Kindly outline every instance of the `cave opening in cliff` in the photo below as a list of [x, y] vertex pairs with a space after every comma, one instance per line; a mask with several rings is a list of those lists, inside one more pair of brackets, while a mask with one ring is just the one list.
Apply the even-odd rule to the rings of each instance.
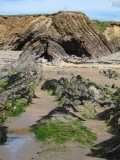
[[45, 52], [41, 54], [40, 58], [46, 59], [49, 63], [50, 62], [52, 61], [52, 56], [50, 54], [49, 56], [46, 50]]
[[82, 41], [81, 43], [76, 40], [75, 39], [71, 39], [71, 41], [64, 42], [62, 45], [62, 46], [64, 49], [66, 53], [69, 57], [76, 57], [74, 56], [84, 58], [84, 57], [88, 57], [90, 60], [91, 58], [90, 52], [89, 54], [88, 52], [82, 45], [82, 43], [81, 45]]
[[18, 51], [22, 50], [22, 49], [25, 44], [25, 42], [21, 42], [15, 50], [19, 50]]
[[22, 41], [16, 42], [16, 46], [17, 46], [15, 50], [21, 51], [22, 50], [23, 50], [29, 46], [30, 46], [32, 37], [31, 33], [27, 38]]

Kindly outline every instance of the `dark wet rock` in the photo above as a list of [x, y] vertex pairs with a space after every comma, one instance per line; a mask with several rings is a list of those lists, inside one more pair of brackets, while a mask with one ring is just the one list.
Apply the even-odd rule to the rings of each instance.
[[90, 156], [102, 158], [104, 158], [108, 160], [114, 160], [112, 159], [116, 160], [120, 159], [120, 144], [119, 146], [120, 138], [120, 133], [119, 135], [120, 131], [120, 100], [116, 100], [118, 101], [116, 102], [114, 107], [107, 110], [106, 110], [98, 115], [98, 118], [103, 120], [107, 120], [109, 121], [108, 125], [110, 128], [109, 127], [109, 132], [110, 132], [115, 135], [111, 138], [107, 140], [95, 145], [96, 146], [92, 146], [95, 148], [92, 148], [90, 153], [87, 155]]
[[104, 158], [108, 160], [119, 160], [120, 158], [120, 144], [119, 146], [120, 139], [120, 135], [116, 135], [111, 138], [103, 142], [96, 145], [95, 145], [93, 149], [91, 149], [91, 152], [87, 154], [89, 156], [101, 158]]
[[97, 101], [101, 107], [110, 107], [108, 108], [113, 107], [115, 106], [114, 102], [109, 98], [111, 97], [106, 97], [102, 98]]
[[[71, 104], [75, 109], [78, 105], [87, 106], [91, 106], [91, 108], [94, 108], [96, 106], [102, 107], [106, 107], [110, 108], [110, 111], [107, 111], [107, 117], [105, 112], [98, 114], [98, 118], [101, 119], [105, 116], [104, 120], [105, 119], [109, 119], [112, 114], [112, 110], [111, 107], [115, 108], [115, 99], [114, 102], [111, 98], [114, 94], [106, 88], [103, 87], [98, 85], [95, 83], [85, 79], [80, 75], [77, 76], [73, 76], [70, 81], [64, 78], [60, 78], [59, 80], [52, 79], [54, 80], [48, 80], [42, 85], [41, 89], [47, 90], [52, 89], [52, 95], [53, 95], [57, 96], [57, 100], [58, 100], [61, 107], [66, 106], [66, 104]], [[116, 109], [113, 109], [114, 113], [116, 112]], [[72, 110], [74, 111], [73, 107]]]
[[64, 92], [64, 90], [62, 86], [59, 85], [53, 90], [52, 95], [57, 95], [57, 99], [59, 99], [62, 95]]
[[109, 69], [110, 70], [106, 70], [100, 71], [101, 74], [113, 79], [118, 78], [120, 77], [119, 73], [116, 72], [116, 71]]
[[80, 96], [80, 92], [79, 91], [79, 95], [75, 94], [72, 99], [73, 103], [76, 105], [84, 104], [85, 101], [88, 100], [88, 95], [82, 94], [82, 91]]
[[111, 120], [110, 119], [109, 126], [111, 126], [111, 129], [110, 129], [113, 134], [119, 134], [120, 130], [120, 111], [116, 112]]
[[106, 87], [111, 87], [107, 84], [105, 84]]
[[45, 82], [41, 87], [42, 90], [51, 90], [56, 89], [58, 84], [62, 85], [62, 83], [57, 80], [53, 79], [54, 80], [49, 80], [45, 81]]
[[71, 104], [71, 102], [72, 101], [66, 101], [61, 107], [65, 108], [70, 111], [77, 112], [76, 108], [75, 107], [72, 102]]
[[108, 89], [98, 85], [93, 82], [90, 81], [85, 79], [79, 75], [77, 76], [75, 78], [75, 76], [70, 79], [72, 80], [68, 81], [68, 80], [64, 78], [60, 78], [60, 80], [54, 80], [56, 79], [51, 80], [47, 80], [42, 86], [41, 89], [48, 89], [46, 90], [52, 89], [53, 91], [53, 93], [51, 94], [55, 95], [56, 93], [59, 94], [59, 98], [58, 100], [64, 99], [64, 101], [68, 99], [72, 101], [75, 105], [79, 104], [83, 104], [85, 100], [93, 100], [97, 101], [98, 104], [103, 107], [106, 106], [110, 107], [114, 105], [113, 103], [113, 99], [115, 95], [110, 91]]
[[114, 96], [119, 97], [120, 95], [120, 88], [118, 88], [116, 92], [115, 91]]
[[72, 97], [72, 95], [68, 92], [64, 91], [61, 96], [58, 100], [60, 100], [64, 97], [66, 97], [66, 99], [71, 99]]
[[111, 88], [115, 89], [116, 87], [116, 85], [114, 84], [112, 84]]
[[48, 114], [42, 117], [43, 118], [38, 121], [49, 119], [52, 119], [53, 117], [57, 119], [60, 119], [60, 117], [65, 117], [65, 119], [72, 118], [78, 118], [78, 119], [83, 121], [83, 119], [77, 116], [73, 113], [70, 111], [72, 111], [74, 107], [70, 104], [66, 104], [62, 107], [60, 107], [56, 108], [48, 113]]
[[61, 70], [56, 73], [62, 75], [67, 74], [64, 70]]
[[98, 119], [103, 120], [109, 120], [111, 115], [113, 115], [118, 111], [120, 110], [115, 108], [109, 108], [111, 109], [107, 109], [101, 113], [97, 115], [98, 117]]
[[[3, 113], [3, 111], [5, 115], [0, 117], [0, 120], [3, 121], [3, 119], [7, 118], [7, 116], [12, 114], [15, 113], [17, 106], [18, 108], [21, 104], [25, 106], [32, 102], [31, 101], [32, 97], [35, 97], [34, 90], [34, 85], [36, 85], [39, 81], [41, 77], [42, 73], [42, 67], [37, 65], [35, 62], [34, 57], [35, 56], [29, 55], [29, 53], [28, 51], [26, 55], [23, 54], [17, 61], [5, 66], [2, 70], [1, 73], [2, 74], [3, 72], [3, 76], [1, 76], [0, 83], [0, 102], [1, 114], [0, 112], [1, 116]], [[4, 73], [6, 70], [7, 74], [5, 75]]]
[[59, 83], [60, 81], [63, 85], [69, 82], [68, 79], [67, 79], [63, 77], [59, 79]]
[[7, 133], [6, 128], [8, 128], [4, 126], [0, 126], [0, 144], [4, 144], [7, 140]]

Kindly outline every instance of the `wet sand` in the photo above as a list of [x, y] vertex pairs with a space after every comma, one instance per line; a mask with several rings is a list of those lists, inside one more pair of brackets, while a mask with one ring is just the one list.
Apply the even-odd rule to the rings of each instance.
[[[36, 142], [35, 137], [30, 132], [30, 126], [36, 123], [36, 121], [40, 119], [43, 115], [47, 115], [46, 114], [57, 106], [57, 101], [55, 101], [54, 97], [49, 95], [46, 91], [42, 91], [40, 90], [40, 86], [37, 86], [36, 91], [36, 96], [39, 98], [34, 98], [32, 104], [28, 107], [27, 107], [25, 112], [20, 115], [22, 116], [14, 117], [10, 117], [6, 120], [5, 125], [9, 127], [8, 131], [17, 135], [27, 135], [32, 138], [30, 139], [25, 139], [24, 143], [18, 148], [16, 152], [12, 152], [12, 150], [11, 149], [6, 147], [7, 146], [0, 146], [0, 159], [3, 160], [28, 160], [32, 159], [37, 160], [71, 160], [75, 159], [76, 160], [100, 160], [100, 158], [96, 158], [84, 156], [91, 150], [89, 148], [83, 149], [85, 148], [79, 148], [77, 143], [66, 143], [67, 148], [61, 151], [60, 148], [65, 146], [58, 146], [54, 144], [49, 144], [45, 145], [40, 142]], [[52, 66], [50, 63], [45, 63], [43, 66], [43, 73], [45, 78], [54, 78], [58, 79], [61, 77], [65, 77], [69, 79], [73, 76], [71, 74], [72, 72], [75, 76], [77, 75], [81, 75], [85, 78], [91, 79], [93, 81], [101, 85], [105, 86], [107, 83], [110, 87], [114, 82], [119, 88], [120, 86], [120, 78], [115, 79], [111, 79], [100, 74], [99, 71], [105, 69], [109, 69], [112, 67], [112, 69], [117, 71], [120, 75], [120, 66], [115, 67], [112, 66], [107, 66], [107, 68], [103, 66], [94, 67], [88, 66], [87, 67], [83, 65], [82, 66], [78, 65], [68, 64], [64, 63], [59, 67]], [[105, 122], [95, 121], [86, 121], [84, 124], [90, 128], [91, 128], [93, 132], [97, 134], [99, 138], [98, 139], [96, 143], [102, 141], [112, 136], [110, 134], [106, 132], [107, 129], [104, 123]], [[66, 71], [65, 72], [65, 74], [57, 74], [57, 72], [62, 70]], [[59, 151], [55, 151], [57, 147]], [[51, 148], [53, 148], [52, 152]]]
[[[82, 65], [77, 65], [63, 62], [61, 65], [62, 66], [56, 67], [52, 66], [50, 63], [46, 63], [44, 66], [43, 71], [44, 76], [46, 79], [51, 78], [51, 79], [54, 78], [59, 79], [60, 77], [64, 77], [69, 79], [73, 76], [70, 74], [76, 75], [74, 76], [80, 75], [87, 79], [89, 79], [94, 82], [96, 82], [96, 83], [105, 87], [105, 84], [109, 85], [111, 87], [114, 82], [116, 85], [116, 86], [120, 87], [120, 78], [112, 79], [107, 77], [100, 74], [99, 71], [108, 70], [106, 69], [111, 69], [119, 73], [120, 75], [120, 65], [104, 65], [106, 66], [102, 65], [95, 65], [97, 66], [92, 68], [91, 65], [81, 64]], [[57, 74], [58, 71], [65, 71], [65, 74]]]
[[[40, 86], [37, 86], [35, 92], [38, 98], [34, 98], [32, 104], [30, 104], [30, 106], [26, 108], [26, 111], [19, 116], [17, 117], [8, 117], [4, 125], [8, 127], [8, 133], [13, 133], [13, 138], [13, 142], [11, 142], [10, 145], [11, 146], [0, 146], [2, 149], [2, 155], [1, 152], [1, 148], [0, 151], [0, 158], [3, 160], [17, 160], [22, 159], [26, 160], [28, 156], [28, 158], [29, 160], [32, 158], [31, 155], [32, 154], [36, 155], [36, 152], [39, 151], [39, 147], [35, 140], [34, 140], [35, 138], [30, 131], [31, 127], [30, 126], [34, 125], [36, 122], [38, 120], [43, 116], [45, 115], [57, 106], [57, 101], [55, 101], [54, 97], [49, 95], [46, 91], [44, 91], [40, 90]], [[17, 149], [13, 152], [14, 146], [12, 145], [11, 144], [14, 142], [16, 145]], [[18, 143], [22, 143], [20, 142], [23, 141], [22, 144], [16, 144], [18, 141]], [[24, 145], [27, 145], [24, 150]], [[21, 149], [23, 153], [21, 155], [21, 151], [20, 151]], [[11, 157], [11, 159], [8, 158]], [[23, 157], [24, 155], [24, 159]]]

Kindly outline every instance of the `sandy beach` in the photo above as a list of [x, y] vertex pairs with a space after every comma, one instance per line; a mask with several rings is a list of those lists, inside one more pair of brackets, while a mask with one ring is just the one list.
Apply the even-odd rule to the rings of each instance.
[[[18, 117], [10, 117], [6, 120], [5, 125], [5, 126], [9, 127], [7, 132], [17, 135], [21, 138], [23, 135], [27, 137], [27, 136], [30, 138], [25, 138], [24, 142], [13, 152], [13, 147], [1, 146], [0, 147], [0, 159], [3, 160], [22, 160], [20, 159], [28, 160], [32, 159], [37, 160], [41, 159], [42, 160], [73, 160], [71, 159], [80, 160], [99, 160], [100, 158], [87, 157], [86, 154], [90, 151], [89, 147], [83, 149], [78, 147], [78, 144], [68, 143], [64, 145], [60, 146], [53, 144], [49, 144], [45, 145], [40, 142], [36, 142], [35, 137], [30, 132], [30, 126], [36, 123], [36, 121], [40, 119], [41, 117], [42, 116], [47, 114], [48, 113], [57, 106], [57, 101], [45, 91], [41, 91], [39, 86], [37, 86], [35, 93], [38, 98], [34, 98], [32, 104], [28, 107], [27, 107], [25, 112], [23, 113]], [[93, 67], [93, 65], [79, 65], [69, 64], [64, 62], [58, 67], [52, 66], [51, 63], [47, 63], [43, 64], [43, 74], [45, 79], [54, 79], [52, 78], [58, 79], [61, 77], [65, 77], [69, 79], [74, 75], [81, 75], [85, 78], [92, 80], [92, 81], [105, 87], [106, 84], [111, 87], [108, 87], [110, 90], [112, 85], [114, 82], [119, 88], [120, 86], [120, 78], [115, 79], [111, 79], [100, 74], [99, 71], [107, 69], [111, 69], [117, 71], [120, 75], [120, 66], [110, 65], [104, 65], [106, 66], [98, 65]], [[110, 134], [106, 132], [106, 127], [104, 122], [100, 122], [96, 121], [92, 122], [93, 121], [88, 121], [84, 124], [89, 128], [93, 130], [92, 131], [98, 135], [98, 138], [96, 143], [107, 139], [111, 137], [111, 135]], [[58, 71], [64, 71], [63, 74], [58, 74]], [[0, 66], [1, 68], [4, 66]], [[99, 126], [98, 128], [98, 124], [99, 122]], [[21, 139], [19, 139], [20, 143]]]

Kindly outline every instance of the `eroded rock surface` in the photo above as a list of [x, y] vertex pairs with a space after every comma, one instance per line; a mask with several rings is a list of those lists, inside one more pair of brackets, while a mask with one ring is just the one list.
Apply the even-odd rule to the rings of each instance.
[[66, 53], [70, 55], [73, 54], [80, 57], [97, 57], [105, 55], [109, 55], [115, 51], [113, 45], [108, 43], [104, 37], [94, 26], [86, 15], [80, 12], [61, 12], [51, 15], [29, 16], [6, 16], [0, 17], [0, 38], [1, 36], [0, 43], [0, 49], [23, 50], [26, 55], [26, 50], [29, 50], [31, 53], [36, 55], [36, 60], [43, 56], [53, 63], [53, 65], [59, 65], [61, 60], [66, 54]]
[[105, 29], [103, 33], [103, 34], [109, 42], [113, 43], [115, 45], [116, 49], [116, 50], [120, 50], [120, 23], [118, 22], [110, 22], [112, 23], [108, 25]]
[[16, 61], [19, 57], [19, 55], [23, 52], [21, 51], [13, 51], [7, 50], [8, 51], [3, 50], [0, 50], [0, 65], [4, 65], [9, 64], [12, 62]]
[[100, 108], [104, 107], [110, 108], [111, 106], [115, 106], [115, 101], [112, 101], [111, 97], [108, 90], [92, 82], [88, 79], [84, 79], [82, 76], [78, 75], [78, 77], [74, 76], [69, 80], [65, 78], [61, 78], [58, 80], [54, 79], [48, 80], [45, 81], [41, 88], [42, 90], [46, 90], [50, 92], [52, 93], [50, 94], [55, 95], [55, 96], [58, 101], [58, 107], [53, 110], [39, 120], [37, 125], [33, 126], [35, 130], [44, 125], [50, 125], [47, 123], [55, 122], [57, 121], [66, 125], [68, 122], [71, 123], [71, 120], [77, 119], [79, 121], [84, 121], [88, 119], [92, 119], [96, 118], [98, 113], [97, 111], [97, 107]]
[[118, 73], [115, 71], [110, 69], [108, 70], [104, 70], [100, 72], [101, 74], [110, 78], [114, 78], [112, 79], [116, 78], [119, 78], [120, 77], [119, 73]]
[[7, 139], [7, 135], [5, 134], [7, 134], [6, 127], [2, 126], [0, 126], [0, 144], [1, 144], [5, 143]]
[[98, 58], [90, 59], [86, 58], [74, 57], [66, 57], [65, 56], [64, 61], [68, 63], [81, 64], [104, 64], [119, 65], [120, 63], [120, 52], [116, 52], [116, 53], [110, 55], [104, 56]]
[[[94, 146], [93, 147], [88, 155], [90, 156], [108, 159], [109, 160], [115, 159], [116, 160], [120, 158], [119, 146], [120, 134], [119, 136], [120, 128], [120, 89], [119, 89], [114, 93], [103, 87], [92, 82], [88, 79], [85, 79], [79, 75], [77, 77], [75, 76], [72, 77], [70, 81], [65, 78], [61, 78], [58, 80], [54, 79], [50, 80], [46, 80], [44, 84], [42, 85], [42, 89], [45, 90], [51, 91], [52, 95], [55, 95], [56, 98], [59, 102], [59, 107], [53, 110], [47, 115], [40, 119], [35, 129], [40, 127], [43, 126], [49, 125], [48, 121], [56, 121], [56, 120], [65, 124], [72, 119], [76, 118], [82, 121], [90, 119], [94, 119], [103, 120], [107, 123], [110, 128], [109, 127], [109, 132], [110, 132], [115, 135], [111, 138]], [[101, 108], [102, 110], [99, 109]]]
[[[87, 155], [95, 157], [104, 158], [108, 160], [114, 160], [112, 159], [116, 160], [120, 159], [120, 144], [119, 146], [120, 138], [120, 133], [119, 135], [120, 131], [120, 89], [118, 89], [118, 95], [117, 93], [118, 97], [118, 100], [116, 96], [113, 98], [116, 99], [115, 106], [110, 108], [111, 109], [107, 109], [98, 115], [98, 118], [101, 120], [106, 120], [107, 124], [108, 123], [109, 128], [109, 132], [113, 134], [112, 138], [109, 139], [100, 143], [95, 145], [91, 150], [91, 152]], [[115, 93], [114, 95], [116, 95]]]
[[[27, 52], [26, 54], [22, 54], [18, 60], [8, 65], [7, 65], [1, 70], [0, 75], [0, 123], [2, 124], [8, 116], [14, 116], [18, 115], [25, 110], [25, 107], [29, 105], [32, 101], [32, 97], [35, 97], [34, 90], [35, 85], [38, 83], [42, 75], [42, 67], [37, 65], [35, 62], [35, 57]], [[0, 136], [1, 134], [0, 141], [3, 142], [5, 135], [4, 133], [3, 135], [0, 129]]]
[[92, 23], [96, 25], [96, 26], [99, 30], [106, 38], [116, 49], [116, 51], [120, 50], [120, 22], [116, 21], [105, 21], [93, 20]]

